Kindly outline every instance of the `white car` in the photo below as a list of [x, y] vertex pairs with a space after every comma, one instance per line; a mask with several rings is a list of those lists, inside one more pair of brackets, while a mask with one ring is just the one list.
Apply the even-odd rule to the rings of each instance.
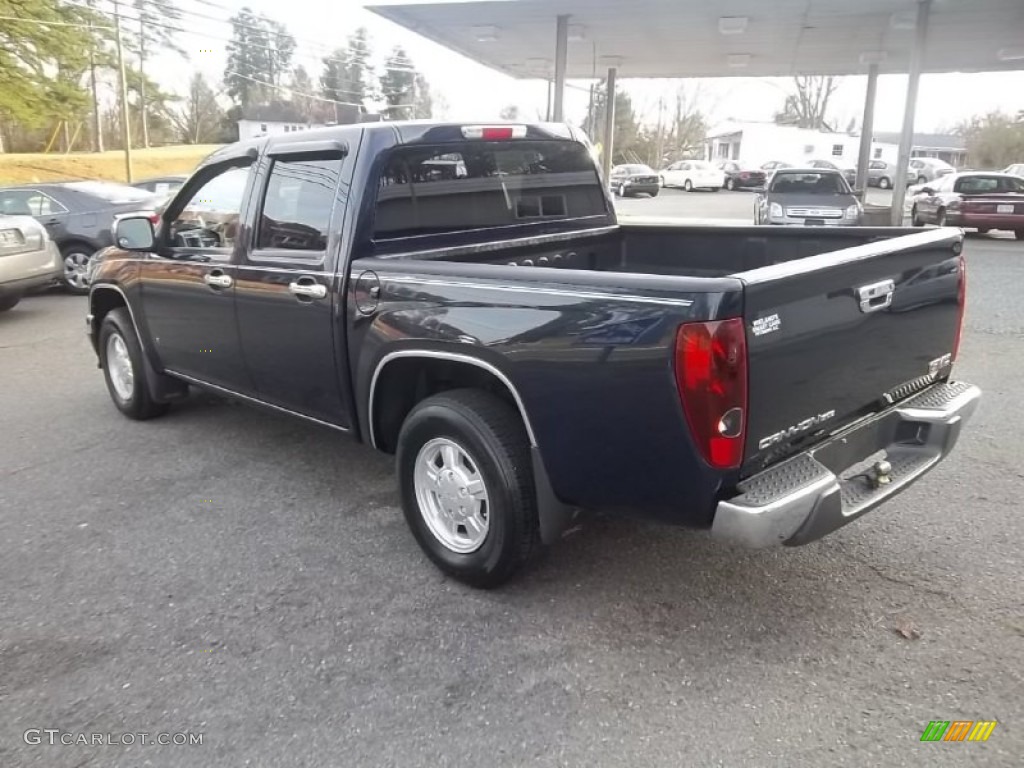
[[687, 191], [692, 191], [696, 189], [708, 189], [716, 192], [725, 185], [725, 172], [709, 162], [698, 160], [677, 161], [661, 171], [660, 175], [663, 186], [681, 188]]
[[43, 226], [30, 216], [0, 215], [0, 313], [13, 308], [30, 289], [50, 284], [63, 275], [63, 261], [58, 250]]

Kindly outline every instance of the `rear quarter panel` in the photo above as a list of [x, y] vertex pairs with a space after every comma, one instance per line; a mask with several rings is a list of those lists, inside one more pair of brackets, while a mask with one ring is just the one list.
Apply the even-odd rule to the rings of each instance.
[[363, 435], [367, 434], [370, 385], [376, 368], [389, 353], [403, 349], [437, 350], [476, 357], [499, 369], [519, 392], [556, 495], [566, 503], [587, 508], [638, 509], [659, 517], [695, 525], [709, 524], [713, 498], [724, 478], [704, 465], [691, 443], [674, 381], [672, 351], [679, 323], [741, 314], [738, 281], [595, 273], [570, 270], [366, 259], [353, 262], [351, 285], [362, 272], [374, 271], [381, 283], [379, 310], [371, 317], [360, 316], [350, 293], [350, 361]]

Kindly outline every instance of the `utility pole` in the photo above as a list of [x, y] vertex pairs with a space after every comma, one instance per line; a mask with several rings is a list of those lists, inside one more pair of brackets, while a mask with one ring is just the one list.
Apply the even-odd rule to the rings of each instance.
[[140, 68], [140, 89], [139, 93], [140, 105], [141, 124], [143, 139], [143, 147], [148, 149], [150, 145], [147, 114], [146, 88], [145, 75], [145, 31], [143, 18], [139, 17]]
[[[96, 72], [95, 49], [95, 39], [92, 33], [92, 23], [91, 18], [89, 22], [90, 46], [89, 60], [90, 74], [90, 84], [92, 99], [92, 150], [97, 153], [104, 152], [103, 139], [100, 119], [98, 95]], [[89, 0], [90, 9], [94, 8], [94, 0]]]
[[133, 180], [132, 173], [131, 138], [129, 119], [127, 83], [122, 41], [120, 17], [118, 0], [113, 0], [114, 8], [115, 32], [119, 72], [122, 133], [124, 147], [126, 182], [130, 184]]

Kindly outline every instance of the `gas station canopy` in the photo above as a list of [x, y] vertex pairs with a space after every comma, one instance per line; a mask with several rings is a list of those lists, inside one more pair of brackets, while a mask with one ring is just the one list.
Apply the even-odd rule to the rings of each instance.
[[[556, 17], [568, 16], [568, 44], [565, 75], [569, 78], [601, 78], [610, 65], [618, 68], [619, 77], [653, 78], [864, 74], [876, 62], [880, 73], [908, 73], [914, 38], [917, 0], [583, 0], [481, 0], [434, 2], [411, 0], [375, 0], [367, 9], [484, 65], [518, 78], [553, 78]], [[972, 72], [1024, 69], [1024, 0], [932, 0], [921, 72]]]

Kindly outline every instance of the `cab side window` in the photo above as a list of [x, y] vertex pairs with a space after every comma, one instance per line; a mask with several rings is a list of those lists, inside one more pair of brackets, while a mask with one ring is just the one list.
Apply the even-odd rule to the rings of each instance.
[[173, 248], [201, 249], [206, 253], [213, 255], [221, 254], [226, 258], [230, 256], [240, 231], [240, 217], [252, 163], [246, 160], [244, 165], [233, 165], [226, 167], [204, 182], [190, 197], [188, 201], [169, 224], [169, 245]]
[[342, 159], [338, 157], [326, 158], [278, 158], [273, 161], [259, 219], [256, 246], [256, 251], [285, 251], [290, 258], [317, 260], [326, 252], [331, 222], [341, 169]]

